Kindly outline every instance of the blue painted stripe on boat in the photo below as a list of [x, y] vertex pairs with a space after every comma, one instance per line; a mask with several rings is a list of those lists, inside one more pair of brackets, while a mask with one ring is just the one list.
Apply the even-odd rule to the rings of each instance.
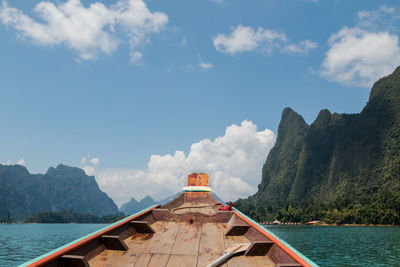
[[247, 218], [254, 223], [260, 227], [266, 232], [277, 239], [281, 242], [287, 247], [294, 252], [299, 256], [305, 260], [306, 262], [315, 267], [320, 267], [312, 261], [307, 257], [300, 252], [294, 248], [289, 244], [273, 233], [261, 225], [250, 218], [234, 207], [233, 208], [233, 209]]
[[127, 220], [127, 219], [135, 216], [140, 213], [150, 209], [158, 205], [159, 204], [155, 204], [132, 215], [124, 218], [112, 224], [98, 230], [82, 237], [75, 240], [67, 244], [57, 248], [49, 252], [35, 258], [22, 264], [18, 265], [18, 267], [24, 267], [30, 264], [32, 264], [43, 258], [44, 258], [56, 252], [74, 244], [75, 243], [80, 241], [108, 228], [109, 228], [121, 222], [122, 221]]

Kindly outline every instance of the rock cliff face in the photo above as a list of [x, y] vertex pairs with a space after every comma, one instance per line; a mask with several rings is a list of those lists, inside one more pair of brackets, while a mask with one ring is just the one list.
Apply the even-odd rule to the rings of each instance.
[[72, 209], [77, 212], [93, 214], [99, 216], [119, 213], [117, 207], [111, 198], [105, 193], [100, 190], [93, 176], [87, 176], [82, 169], [60, 165], [55, 168], [51, 167], [45, 174], [30, 174], [25, 167], [18, 165], [0, 165], [0, 218], [7, 216], [9, 212], [13, 220], [19, 220], [29, 215], [40, 212], [47, 211], [53, 212]]
[[277, 142], [269, 154], [263, 169], [262, 179], [257, 193], [245, 200], [239, 200], [238, 205], [245, 209], [248, 205], [268, 207], [267, 211], [273, 212], [288, 205], [297, 205], [306, 203], [310, 205], [321, 202], [328, 203], [345, 199], [348, 205], [381, 205], [385, 209], [396, 210], [399, 217], [400, 199], [400, 67], [391, 74], [377, 81], [372, 89], [368, 103], [359, 114], [332, 114], [326, 109], [321, 111], [314, 122], [309, 127], [304, 121], [302, 117], [289, 108], [284, 109], [278, 131]]

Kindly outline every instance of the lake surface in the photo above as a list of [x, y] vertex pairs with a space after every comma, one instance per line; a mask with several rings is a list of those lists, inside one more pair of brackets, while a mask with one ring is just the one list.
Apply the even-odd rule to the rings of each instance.
[[284, 240], [320, 266], [400, 266], [400, 227], [367, 227], [343, 226], [266, 226], [266, 228]]
[[18, 224], [4, 225], [0, 224], [0, 266], [15, 266], [48, 252], [53, 249], [57, 248], [78, 238], [95, 231], [106, 226], [103, 224]]
[[[321, 266], [400, 266], [400, 227], [352, 227], [298, 226], [267, 226], [266, 228], [273, 232], [315, 262]], [[80, 237], [104, 227], [104, 224], [20, 224], [0, 225], [0, 266], [15, 266], [52, 250]]]

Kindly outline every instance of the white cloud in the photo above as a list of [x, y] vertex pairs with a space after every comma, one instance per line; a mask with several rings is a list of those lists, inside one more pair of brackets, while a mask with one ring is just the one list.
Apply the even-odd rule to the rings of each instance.
[[357, 13], [357, 24], [353, 27], [344, 27], [336, 33], [331, 35], [328, 42], [329, 48], [322, 63], [320, 71], [320, 76], [344, 85], [356, 86], [369, 88], [378, 79], [391, 73], [400, 63], [400, 56], [399, 37], [394, 33], [390, 31], [394, 29], [393, 23], [398, 17], [394, 8], [383, 5], [379, 9], [370, 11], [362, 10]]
[[24, 159], [19, 159], [21, 160], [18, 160], [16, 164], [19, 165], [24, 166], [25, 164], [25, 163]]
[[9, 160], [5, 162], [4, 161], [3, 165], [11, 165], [11, 160]]
[[285, 33], [278, 31], [268, 29], [264, 29], [260, 27], [256, 30], [249, 26], [238, 25], [236, 28], [231, 27], [232, 32], [228, 35], [223, 34], [219, 34], [213, 39], [213, 43], [216, 50], [223, 53], [234, 54], [240, 52], [250, 51], [255, 50], [261, 50], [265, 53], [269, 54], [272, 50], [282, 42], [286, 42], [287, 40]]
[[267, 29], [260, 27], [256, 30], [250, 26], [245, 26], [239, 25], [236, 27], [231, 27], [232, 32], [228, 35], [224, 34], [219, 34], [213, 38], [213, 43], [216, 50], [223, 53], [232, 54], [249, 51], [256, 51], [267, 55], [272, 53], [274, 49], [279, 49], [283, 52], [296, 53], [306, 53], [310, 50], [316, 48], [317, 44], [309, 40], [302, 41], [298, 45], [291, 43], [285, 33], [282, 31]]
[[318, 46], [315, 42], [308, 40], [304, 40], [306, 41], [303, 41], [298, 44], [290, 44], [285, 46], [282, 50], [282, 52], [287, 53], [296, 53], [303, 54], [308, 53], [309, 50], [317, 48]]
[[0, 8], [0, 20], [3, 24], [14, 27], [21, 37], [31, 39], [36, 45], [50, 46], [62, 44], [78, 52], [80, 58], [85, 60], [96, 59], [100, 53], [110, 54], [115, 50], [121, 42], [125, 42], [129, 43], [130, 49], [131, 60], [136, 61], [138, 56], [137, 51], [143, 43], [148, 42], [148, 35], [152, 33], [156, 33], [162, 30], [168, 21], [167, 14], [157, 12], [151, 13], [147, 7], [143, 0], [120, 0], [115, 4], [107, 7], [102, 3], [98, 2], [92, 3], [89, 7], [85, 7], [80, 0], [68, 0], [57, 5], [51, 2], [40, 2], [35, 6], [34, 11], [42, 22], [35, 20], [28, 16], [18, 9], [8, 6], [5, 0]]
[[186, 182], [186, 176], [191, 172], [201, 171], [210, 174], [212, 190], [225, 200], [234, 200], [238, 198], [247, 196], [255, 192], [261, 179], [261, 171], [267, 155], [274, 143], [275, 138], [273, 132], [267, 129], [259, 132], [256, 125], [250, 121], [244, 120], [240, 126], [232, 125], [227, 127], [224, 135], [213, 140], [205, 139], [191, 145], [188, 155], [181, 151], [177, 151], [173, 154], [161, 155], [152, 155], [149, 161], [147, 169], [143, 170], [115, 169], [106, 169], [95, 171], [96, 179], [102, 190], [108, 193], [115, 201], [119, 205], [133, 197], [140, 199], [148, 194], [157, 200], [174, 194], [180, 191]]
[[377, 30], [387, 29], [388, 27], [391, 28], [391, 25], [394, 20], [398, 19], [395, 8], [386, 6], [387, 5], [382, 5], [379, 9], [375, 10], [362, 10], [357, 13], [358, 23], [357, 21], [358, 26], [364, 29]]
[[213, 68], [214, 65], [208, 62], [204, 62], [202, 60], [199, 64], [199, 67], [204, 70], [210, 69]]
[[358, 27], [352, 28], [345, 27], [337, 33], [332, 35], [329, 40], [330, 47], [326, 54], [325, 58], [322, 64], [321, 76], [344, 85], [349, 85], [365, 87], [370, 87], [375, 80], [391, 73], [400, 63], [400, 50], [398, 36], [385, 31], [379, 32], [369, 32]]

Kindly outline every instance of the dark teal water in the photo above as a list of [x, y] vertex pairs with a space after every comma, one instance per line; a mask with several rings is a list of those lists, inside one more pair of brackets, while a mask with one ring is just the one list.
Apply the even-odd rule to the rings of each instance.
[[[282, 226], [267, 226], [268, 229], [283, 239], [312, 260], [321, 266], [400, 266], [400, 227], [346, 227]], [[52, 250], [80, 237], [104, 227], [106, 225], [100, 224], [23, 224], [0, 225], [0, 266], [15, 266]]]
[[400, 266], [400, 227], [362, 227], [340, 226], [331, 227], [325, 226], [267, 226], [266, 228], [284, 240], [320, 266]]
[[53, 249], [57, 248], [78, 238], [104, 227], [104, 224], [16, 224], [6, 225], [0, 224], [0, 266], [15, 266], [48, 252]]

